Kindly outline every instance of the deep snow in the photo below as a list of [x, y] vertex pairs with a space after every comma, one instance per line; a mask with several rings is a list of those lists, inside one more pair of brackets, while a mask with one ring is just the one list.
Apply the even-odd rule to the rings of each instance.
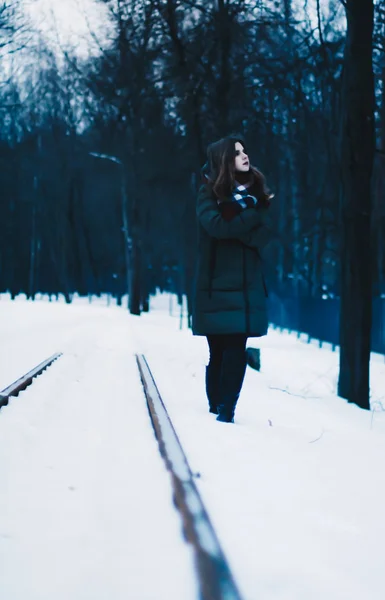
[[[0, 596], [6, 600], [19, 600], [27, 597], [31, 600], [120, 600], [196, 599], [191, 550], [183, 540], [179, 517], [172, 503], [169, 477], [164, 468], [152, 430], [134, 357], [134, 350], [127, 321], [120, 312], [96, 307], [21, 303], [5, 305], [1, 304], [1, 339], [4, 340], [4, 328], [12, 336], [11, 322], [3, 317], [9, 310], [14, 324], [15, 337], [7, 353], [3, 353], [1, 365], [2, 379], [7, 379], [7, 372], [17, 376], [57, 349], [65, 354], [26, 390], [0, 411]], [[17, 373], [17, 348], [22, 349], [21, 370]]]
[[194, 338], [187, 329], [179, 330], [179, 316], [168, 316], [169, 298], [161, 296], [154, 300], [152, 312], [139, 318], [130, 316], [123, 309], [81, 299], [73, 304], [0, 300], [0, 389], [57, 350], [65, 355], [6, 409], [0, 410], [0, 589], [7, 600], [17, 600], [28, 592], [29, 598], [121, 598], [170, 600], [196, 598], [191, 552], [182, 539], [179, 520], [171, 502], [171, 488], [154, 440], [133, 356], [135, 352], [144, 352], [194, 472], [201, 474], [197, 482], [245, 600], [346, 600], [382, 600], [385, 584], [383, 541], [385, 530], [385, 476], [382, 463], [385, 449], [384, 389], [385, 379], [384, 357], [372, 357], [372, 412], [365, 412], [337, 397], [338, 354], [297, 340], [295, 336], [272, 331], [262, 340], [250, 340], [250, 345], [262, 346], [262, 372], [248, 370], [234, 425], [217, 423], [207, 410], [204, 388], [204, 366], [208, 356], [204, 338]]

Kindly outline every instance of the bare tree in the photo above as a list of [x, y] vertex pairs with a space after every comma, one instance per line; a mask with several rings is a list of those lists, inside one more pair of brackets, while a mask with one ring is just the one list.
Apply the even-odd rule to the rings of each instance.
[[25, 47], [29, 39], [28, 35], [30, 32], [30, 25], [23, 9], [23, 4], [21, 0], [3, 0], [0, 4], [0, 60], [7, 55], [15, 52]]
[[374, 128], [374, 84], [372, 55], [373, 17], [374, 11], [373, 0], [346, 0], [347, 31], [343, 77], [342, 146], [341, 164], [343, 184], [341, 210], [342, 224], [341, 267], [340, 352], [340, 371], [338, 389], [338, 394], [365, 409], [370, 409], [369, 392], [369, 371], [371, 344], [372, 306], [372, 288], [371, 223], [372, 201], [372, 177], [375, 145]]
[[[0, 215], [5, 224], [0, 242], [0, 275], [8, 286], [33, 293], [40, 288], [64, 291], [70, 300], [72, 290], [97, 292], [108, 289], [119, 297], [127, 291], [127, 264], [122, 227], [120, 170], [88, 156], [90, 152], [119, 157], [127, 184], [126, 215], [130, 228], [130, 310], [136, 314], [147, 308], [149, 295], [158, 286], [191, 298], [195, 258], [195, 197], [207, 143], [227, 132], [244, 132], [253, 161], [266, 174], [275, 196], [271, 209], [286, 244], [274, 253], [270, 275], [270, 290], [275, 291], [288, 327], [305, 329], [318, 321], [318, 309], [332, 306], [333, 319], [325, 319], [325, 330], [338, 316], [340, 230], [338, 226], [341, 177], [338, 130], [340, 119], [340, 86], [345, 37], [342, 4], [337, 0], [316, 3], [316, 18], [292, 0], [253, 3], [240, 0], [100, 0], [110, 20], [108, 37], [98, 44], [99, 52], [84, 60], [65, 47], [65, 66], [43, 49], [37, 48], [33, 66], [11, 85], [0, 88], [0, 143], [0, 187]], [[383, 0], [376, 0], [376, 28], [374, 41], [377, 113], [377, 166], [375, 215], [380, 215], [383, 181], [381, 173], [383, 145], [383, 30], [381, 25]], [[378, 219], [374, 232], [380, 260], [375, 262], [379, 289], [383, 283], [381, 252], [383, 237]], [[337, 298], [326, 302], [320, 302], [320, 297]], [[17, 272], [9, 264], [23, 265]], [[306, 324], [300, 317], [309, 315]]]

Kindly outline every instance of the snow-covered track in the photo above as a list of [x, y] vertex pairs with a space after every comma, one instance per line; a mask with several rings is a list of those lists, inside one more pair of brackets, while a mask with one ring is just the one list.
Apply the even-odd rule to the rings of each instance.
[[63, 354], [61, 353], [56, 353], [35, 367], [16, 381], [1, 391], [0, 392], [0, 408], [7, 405], [10, 397], [13, 396], [18, 396], [19, 393], [27, 388], [33, 381], [33, 379], [39, 375], [46, 369], [56, 360]]
[[160, 452], [170, 473], [172, 484], [175, 504], [180, 513], [183, 524], [184, 535], [193, 548], [201, 600], [242, 600], [228, 564], [217, 537], [194, 480], [194, 476], [190, 468], [185, 454], [158, 390], [153, 376], [144, 355], [137, 355], [136, 357], [151, 419], [159, 446]]

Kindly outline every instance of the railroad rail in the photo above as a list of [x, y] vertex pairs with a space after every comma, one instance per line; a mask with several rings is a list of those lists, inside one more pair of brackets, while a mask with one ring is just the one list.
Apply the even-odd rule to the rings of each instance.
[[19, 393], [24, 390], [32, 383], [33, 379], [39, 375], [61, 356], [62, 356], [62, 353], [56, 353], [38, 365], [6, 388], [0, 391], [0, 408], [7, 405], [11, 396], [18, 396]]
[[229, 566], [194, 480], [194, 476], [189, 466], [187, 459], [157, 387], [153, 376], [144, 355], [135, 355], [143, 386], [152, 423], [159, 446], [160, 452], [170, 473], [173, 487], [174, 502], [182, 518], [184, 535], [193, 548], [200, 595], [200, 600], [242, 600]]

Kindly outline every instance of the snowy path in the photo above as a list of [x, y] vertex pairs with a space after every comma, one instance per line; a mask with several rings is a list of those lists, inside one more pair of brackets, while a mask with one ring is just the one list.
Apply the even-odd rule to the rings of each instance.
[[[183, 541], [179, 517], [172, 504], [169, 476], [163, 466], [150, 423], [134, 358], [130, 331], [118, 311], [89, 310], [87, 319], [83, 309], [82, 321], [67, 318], [65, 336], [63, 324], [52, 326], [54, 335], [63, 332], [63, 337], [48, 341], [48, 333], [42, 335], [42, 345], [35, 352], [44, 352], [56, 342], [66, 345], [64, 356], [7, 407], [0, 411], [0, 592], [3, 599], [58, 600], [124, 600], [196, 599], [191, 551]], [[32, 360], [33, 349], [26, 344], [24, 350], [25, 361]], [[56, 307], [56, 312], [69, 313], [68, 307]]]
[[[337, 398], [333, 393], [337, 374], [337, 355], [302, 343], [291, 337], [272, 332], [262, 341], [262, 374], [248, 370], [237, 413], [235, 426], [217, 423], [207, 411], [204, 390], [204, 365], [207, 360], [206, 340], [193, 338], [187, 331], [178, 331], [177, 322], [155, 312], [135, 322], [137, 344], [145, 354], [185, 449], [192, 468], [202, 476], [196, 481], [246, 600], [363, 600], [382, 600], [385, 581], [383, 540], [385, 535], [385, 474], [383, 466], [385, 451], [385, 413], [369, 414]], [[384, 392], [385, 368], [383, 361], [374, 361], [372, 368], [372, 391], [375, 398]]]
[[[53, 352], [61, 349], [65, 356], [0, 416], [0, 588], [7, 600], [19, 600], [27, 591], [32, 600], [64, 598], [85, 599], [185, 600], [196, 598], [191, 565], [191, 553], [181, 540], [179, 519], [171, 505], [169, 482], [159, 458], [143, 400], [133, 352], [145, 354], [194, 472], [201, 473], [197, 483], [245, 600], [382, 600], [385, 582], [383, 539], [385, 535], [385, 472], [383, 466], [385, 451], [385, 412], [368, 413], [335, 397], [338, 368], [337, 354], [298, 342], [294, 337], [270, 332], [262, 344], [262, 373], [248, 370], [234, 425], [219, 424], [208, 414], [204, 392], [204, 365], [207, 359], [206, 341], [178, 328], [178, 318], [168, 318], [164, 299], [153, 302], [159, 309], [137, 319], [118, 309], [80, 303], [72, 306], [5, 302], [0, 311], [0, 334], [13, 335], [7, 350], [0, 349], [0, 379], [6, 384], [15, 378]], [[380, 409], [384, 400], [385, 364], [382, 358], [372, 360], [372, 392], [374, 408]], [[102, 389], [96, 387], [95, 374], [101, 377]], [[61, 542], [52, 554], [52, 539]], [[141, 456], [140, 470], [134, 456]]]

